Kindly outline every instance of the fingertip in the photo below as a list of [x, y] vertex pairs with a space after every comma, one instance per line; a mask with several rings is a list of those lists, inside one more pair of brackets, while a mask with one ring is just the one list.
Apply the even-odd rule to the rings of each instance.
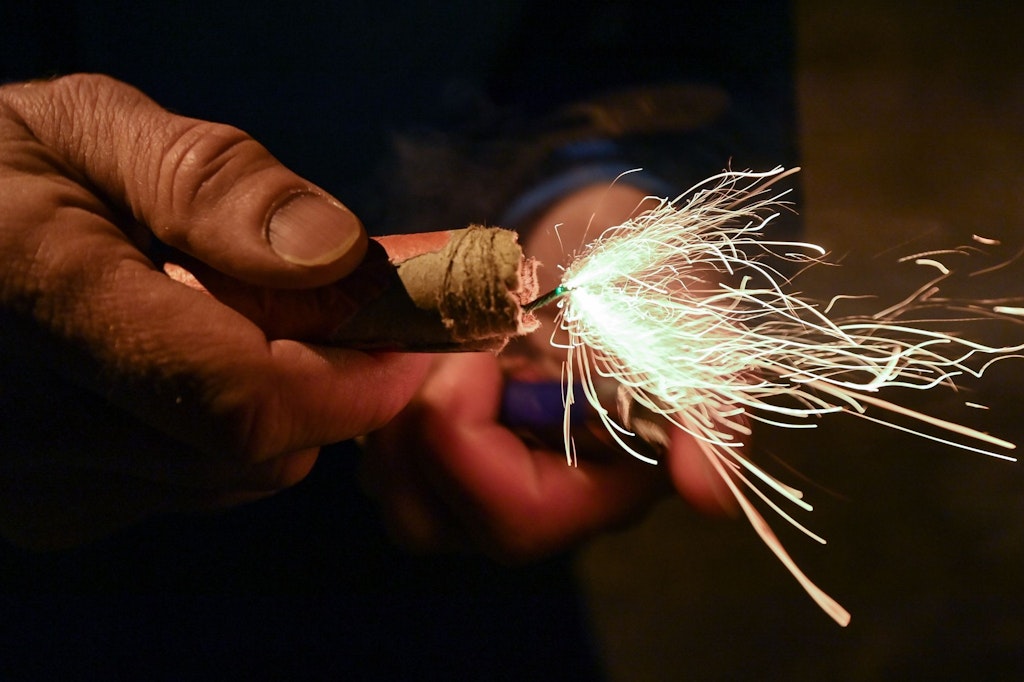
[[340, 278], [350, 273], [365, 255], [367, 247], [367, 235], [360, 220], [344, 205], [325, 196], [313, 193], [301, 192], [289, 196], [272, 210], [267, 223], [266, 237], [273, 251], [287, 263], [316, 271], [330, 271], [331, 280]]
[[447, 355], [439, 362], [426, 387], [425, 401], [436, 406], [441, 412], [450, 416], [451, 420], [475, 425], [483, 423], [488, 425], [496, 421], [500, 408], [502, 377], [500, 366], [494, 354], [489, 352], [457, 353]]
[[728, 485], [719, 474], [695, 439], [690, 435], [674, 429], [671, 438], [668, 467], [676, 491], [689, 503], [700, 512], [714, 516], [730, 516], [735, 514], [737, 506]]

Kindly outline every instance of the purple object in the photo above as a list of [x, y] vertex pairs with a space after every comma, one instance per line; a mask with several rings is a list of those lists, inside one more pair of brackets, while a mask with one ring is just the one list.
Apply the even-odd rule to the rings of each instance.
[[[539, 428], [561, 426], [564, 416], [563, 391], [561, 381], [541, 381], [533, 382], [509, 380], [504, 387], [500, 415], [501, 423], [511, 427]], [[571, 407], [571, 417], [574, 421], [585, 419], [589, 405], [584, 401], [578, 401]], [[573, 391], [578, 395], [582, 395], [582, 386], [576, 386]]]

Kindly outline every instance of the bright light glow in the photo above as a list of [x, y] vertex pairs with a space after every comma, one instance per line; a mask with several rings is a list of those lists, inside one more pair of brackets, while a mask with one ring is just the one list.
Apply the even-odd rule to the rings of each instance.
[[[742, 450], [750, 419], [785, 427], [809, 427], [824, 414], [845, 413], [1004, 460], [1014, 444], [954, 423], [924, 415], [876, 397], [877, 391], [894, 386], [927, 389], [942, 385], [953, 386], [957, 375], [980, 375], [991, 360], [1020, 352], [1022, 347], [994, 348], [935, 330], [925, 321], [910, 321], [907, 314], [935, 295], [937, 282], [950, 274], [933, 253], [917, 255], [915, 261], [938, 271], [939, 276], [900, 303], [870, 317], [829, 318], [837, 297], [825, 306], [789, 291], [789, 281], [773, 263], [780, 258], [802, 266], [824, 261], [825, 250], [811, 243], [772, 241], [764, 232], [784, 206], [785, 191], [774, 193], [768, 187], [796, 170], [775, 169], [769, 172], [724, 172], [699, 184], [674, 200], [660, 200], [657, 206], [622, 225], [609, 228], [572, 260], [560, 282], [558, 328], [552, 343], [567, 350], [565, 434], [567, 458], [575, 462], [568, 407], [576, 398], [572, 387], [576, 381], [613, 439], [634, 457], [653, 462], [638, 445], [627, 419], [613, 414], [598, 398], [597, 381], [602, 377], [618, 381], [622, 395], [695, 438], [715, 470], [722, 477], [759, 535], [825, 611], [844, 626], [850, 614], [810, 581], [795, 564], [742, 488], [822, 543], [769, 497], [773, 495], [808, 510], [800, 492], [775, 480], [746, 458]], [[897, 424], [899, 418], [917, 426]]]

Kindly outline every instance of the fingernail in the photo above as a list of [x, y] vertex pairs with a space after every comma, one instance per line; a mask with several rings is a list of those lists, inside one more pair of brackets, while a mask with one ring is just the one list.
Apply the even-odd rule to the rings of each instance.
[[348, 209], [319, 196], [311, 194], [298, 194], [284, 202], [272, 215], [268, 224], [267, 236], [273, 250], [286, 261], [299, 265], [318, 265], [332, 261], [347, 252], [359, 239], [362, 231], [360, 222]]

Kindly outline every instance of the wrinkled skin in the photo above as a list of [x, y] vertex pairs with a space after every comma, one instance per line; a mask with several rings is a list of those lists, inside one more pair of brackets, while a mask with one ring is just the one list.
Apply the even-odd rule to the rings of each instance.
[[[0, 531], [11, 540], [32, 547], [66, 546], [97, 537], [160, 510], [218, 507], [263, 496], [294, 484], [310, 471], [321, 445], [356, 436], [383, 425], [404, 405], [420, 383], [428, 362], [424, 357], [368, 354], [272, 338], [233, 310], [166, 277], [152, 252], [182, 253], [245, 283], [302, 290], [337, 280], [353, 269], [365, 253], [366, 236], [359, 221], [335, 199], [283, 167], [252, 139], [234, 128], [171, 115], [130, 87], [102, 76], [74, 76], [52, 81], [0, 88], [0, 304], [3, 362], [0, 387], [4, 418], [0, 433]], [[271, 215], [281, 206], [299, 218], [271, 224]]]

